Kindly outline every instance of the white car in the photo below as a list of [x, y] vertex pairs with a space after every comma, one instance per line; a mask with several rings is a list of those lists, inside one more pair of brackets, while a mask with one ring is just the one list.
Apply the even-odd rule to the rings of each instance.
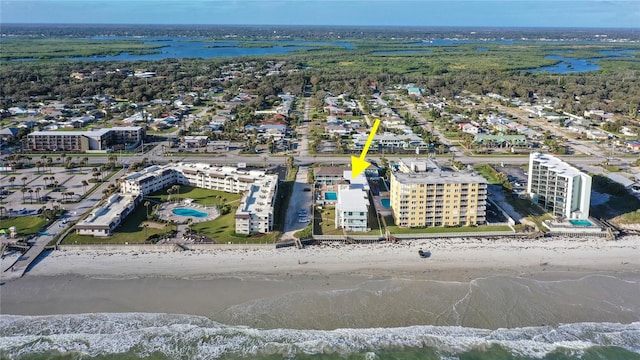
[[309, 222], [309, 218], [305, 217], [301, 218], [299, 218], [298, 222], [301, 223], [307, 223]]

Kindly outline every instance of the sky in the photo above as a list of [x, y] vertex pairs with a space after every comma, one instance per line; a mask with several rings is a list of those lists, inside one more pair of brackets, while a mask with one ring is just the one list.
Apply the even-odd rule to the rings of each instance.
[[232, 24], [279, 25], [345, 25], [368, 26], [450, 26], [505, 27], [585, 27], [608, 28], [640, 28], [640, 0], [617, 1], [587, 0], [0, 0], [0, 24], [5, 23], [80, 23], [103, 24]]

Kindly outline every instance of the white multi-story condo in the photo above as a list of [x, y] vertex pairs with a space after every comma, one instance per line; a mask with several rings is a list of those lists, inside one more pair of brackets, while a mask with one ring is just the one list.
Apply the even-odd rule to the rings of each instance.
[[391, 173], [390, 203], [396, 225], [403, 227], [461, 226], [485, 224], [485, 217], [487, 193], [487, 183], [483, 177], [471, 171], [450, 171], [440, 168], [434, 161], [427, 159], [402, 159]]
[[121, 188], [121, 193], [138, 193], [145, 195], [165, 188], [174, 184], [188, 185], [196, 187], [234, 193], [245, 193], [236, 212], [236, 233], [246, 234], [257, 233], [266, 233], [273, 230], [274, 216], [274, 207], [278, 184], [278, 175], [267, 174], [263, 171], [255, 170], [244, 170], [233, 167], [215, 167], [208, 164], [200, 163], [187, 164], [183, 163], [174, 163], [161, 166], [152, 166], [135, 173], [130, 174], [122, 179]]
[[349, 188], [349, 184], [345, 186], [340, 186], [338, 193], [338, 201], [336, 205], [335, 220], [336, 228], [342, 228], [348, 231], [358, 231], [365, 232], [371, 230], [368, 226], [368, 217], [369, 201], [366, 190], [365, 192], [362, 188]]
[[592, 179], [588, 174], [582, 172], [552, 155], [537, 153], [531, 153], [529, 161], [529, 169], [527, 190], [533, 201], [550, 211], [555, 216], [570, 219], [588, 219]]

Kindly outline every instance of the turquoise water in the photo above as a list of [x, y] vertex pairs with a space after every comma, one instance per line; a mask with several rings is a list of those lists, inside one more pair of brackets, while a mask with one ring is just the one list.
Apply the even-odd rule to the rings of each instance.
[[177, 208], [172, 210], [172, 213], [176, 215], [183, 216], [189, 216], [199, 218], [203, 218], [208, 216], [208, 214], [191, 208]]
[[577, 219], [573, 219], [568, 221], [575, 226], [583, 227], [587, 227], [594, 226], [591, 222], [587, 220]]
[[334, 201], [338, 200], [337, 193], [335, 192], [325, 192], [325, 200], [329, 200]]
[[390, 204], [390, 199], [388, 198], [382, 198], [380, 201], [382, 206], [385, 208], [389, 209], [391, 207]]

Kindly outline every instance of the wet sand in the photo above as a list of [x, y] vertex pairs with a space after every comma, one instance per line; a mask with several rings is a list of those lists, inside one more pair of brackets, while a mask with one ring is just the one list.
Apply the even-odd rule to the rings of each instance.
[[[548, 239], [542, 241], [505, 239], [493, 240], [448, 239], [387, 244], [314, 246], [303, 249], [260, 249], [171, 252], [58, 251], [51, 253], [23, 278], [0, 286], [0, 313], [32, 315], [110, 312], [143, 312], [203, 315], [223, 323], [268, 328], [302, 328], [331, 329], [341, 327], [387, 327], [417, 325], [455, 325], [490, 328], [532, 326], [582, 321], [627, 323], [640, 320], [640, 278], [639, 237], [617, 241]], [[419, 248], [432, 250], [432, 258], [422, 259], [416, 254]]]

